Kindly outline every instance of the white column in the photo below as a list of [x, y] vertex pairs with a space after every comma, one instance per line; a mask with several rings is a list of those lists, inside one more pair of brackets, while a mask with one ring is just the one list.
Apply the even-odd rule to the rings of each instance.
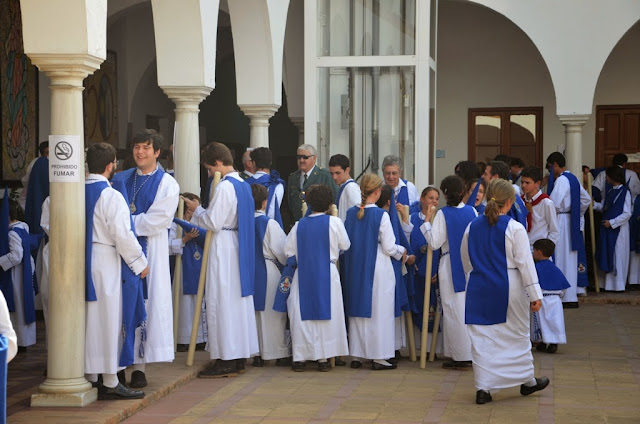
[[180, 192], [189, 192], [199, 195], [200, 191], [200, 148], [199, 125], [199, 104], [211, 93], [212, 87], [171, 87], [163, 86], [163, 90], [176, 105], [175, 112], [175, 141], [173, 149], [175, 177], [180, 187]]
[[587, 122], [591, 115], [558, 115], [559, 119], [565, 127], [565, 156], [567, 169], [575, 175], [581, 175], [582, 163], [582, 134], [585, 123]]
[[269, 105], [238, 105], [244, 113], [250, 120], [250, 147], [253, 148], [264, 147], [269, 148], [269, 120], [279, 108], [279, 106], [274, 104]]
[[[97, 392], [84, 377], [85, 323], [85, 209], [84, 178], [79, 182], [50, 182], [50, 272], [49, 281], [50, 287], [48, 333], [47, 379], [39, 387], [40, 393], [32, 395], [31, 406], [84, 406], [96, 400]], [[84, 78], [98, 69], [103, 59], [87, 54], [30, 54], [31, 61], [49, 77], [51, 94], [51, 133], [55, 135], [79, 135], [84, 140], [82, 91]]]
[[299, 146], [305, 143], [304, 136], [305, 132], [304, 117], [290, 117], [291, 122], [295, 125], [299, 132], [299, 136], [298, 145]]

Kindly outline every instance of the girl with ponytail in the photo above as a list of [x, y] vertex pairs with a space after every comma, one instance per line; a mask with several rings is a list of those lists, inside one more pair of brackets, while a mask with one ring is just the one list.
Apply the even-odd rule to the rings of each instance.
[[343, 281], [346, 311], [349, 322], [349, 352], [354, 358], [351, 364], [352, 369], [362, 367], [362, 359], [373, 359], [372, 369], [377, 370], [395, 369], [396, 367], [385, 360], [394, 356], [394, 324], [395, 276], [391, 258], [403, 261], [407, 253], [404, 247], [397, 245], [389, 216], [385, 211], [376, 205], [382, 193], [382, 181], [376, 174], [366, 174], [361, 182], [362, 203], [348, 210], [345, 225], [352, 247], [343, 254], [341, 261], [344, 265], [345, 277]]

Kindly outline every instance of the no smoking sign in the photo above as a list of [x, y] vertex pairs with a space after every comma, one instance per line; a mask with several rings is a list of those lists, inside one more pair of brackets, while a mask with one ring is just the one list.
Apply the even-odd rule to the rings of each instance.
[[82, 149], [82, 141], [81, 136], [71, 135], [49, 135], [49, 145], [53, 147], [53, 155], [49, 155], [49, 178], [50, 182], [82, 182], [84, 175], [84, 155], [81, 155]]

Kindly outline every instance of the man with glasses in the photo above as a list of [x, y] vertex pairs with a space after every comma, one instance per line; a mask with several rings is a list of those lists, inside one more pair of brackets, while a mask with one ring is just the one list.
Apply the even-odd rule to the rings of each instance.
[[307, 188], [314, 184], [320, 184], [328, 186], [331, 189], [334, 199], [337, 194], [338, 188], [332, 179], [331, 174], [327, 171], [316, 166], [317, 152], [314, 146], [305, 144], [298, 147], [296, 156], [297, 160], [298, 170], [290, 175], [288, 181], [288, 193], [289, 207], [295, 221], [298, 221], [302, 216], [302, 201], [304, 198], [304, 193]]

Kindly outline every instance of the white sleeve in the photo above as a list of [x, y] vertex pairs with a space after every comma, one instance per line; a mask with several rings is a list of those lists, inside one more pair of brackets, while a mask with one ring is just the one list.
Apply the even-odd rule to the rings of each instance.
[[15, 357], [17, 353], [17, 336], [11, 322], [8, 307], [4, 296], [0, 294], [0, 333], [6, 337], [8, 341], [7, 363], [11, 361]]
[[518, 271], [521, 275], [521, 280], [529, 301], [531, 302], [542, 299], [542, 293], [538, 281], [537, 274], [530, 248], [528, 236], [524, 227], [520, 224], [512, 220], [508, 225], [506, 233], [506, 237], [511, 239], [512, 254]]
[[286, 238], [286, 235], [280, 226], [276, 221], [272, 219], [268, 221], [267, 228], [265, 235], [265, 240], [268, 250], [274, 258], [276, 258], [280, 264], [285, 265], [286, 263], [287, 257], [284, 252], [284, 246]]
[[296, 222], [286, 238], [284, 245], [284, 253], [288, 259], [290, 256], [297, 256], [297, 230], [298, 222]]
[[408, 192], [409, 206], [414, 203], [414, 202], [419, 201], [419, 197], [418, 192], [416, 187], [412, 182], [408, 181], [407, 182], [407, 188]]
[[133, 216], [135, 231], [138, 236], [153, 236], [168, 230], [172, 221], [178, 206], [179, 198], [179, 186], [170, 175], [165, 174], [158, 188], [158, 191], [152, 204], [146, 212]]
[[580, 191], [580, 216], [583, 216], [586, 211], [591, 203], [592, 199], [589, 195], [587, 191], [581, 186], [583, 185], [579, 185]]
[[470, 223], [466, 229], [462, 239], [460, 249], [461, 259], [465, 275], [467, 275], [471, 272], [473, 268], [470, 259], [468, 249], [468, 242], [470, 227]]
[[21, 263], [23, 258], [23, 253], [22, 242], [20, 236], [14, 231], [9, 231], [8, 235], [9, 239], [9, 252], [0, 258], [0, 265], [4, 271], [7, 271]]
[[177, 237], [178, 224], [172, 223], [170, 228], [168, 237], [169, 247], [169, 255], [181, 255], [183, 248], [182, 237]]
[[552, 201], [550, 200], [543, 202], [543, 211], [547, 225], [548, 231], [547, 238], [551, 240], [553, 243], [557, 243], [559, 235], [558, 221], [557, 216], [556, 209]]
[[[105, 210], [103, 217], [108, 217], [109, 223], [108, 227], [114, 242], [116, 250], [123, 260], [136, 275], [140, 274], [147, 266], [148, 262], [136, 237], [131, 229], [131, 217], [129, 208], [124, 198], [120, 193], [114, 190], [110, 190], [110, 193], [103, 189], [103, 194], [107, 194], [102, 204]], [[102, 200], [102, 194], [99, 200]]]
[[629, 181], [629, 182], [628, 186], [633, 198], [634, 197], [640, 195], [640, 181], [636, 172], [632, 170], [628, 169], [626, 169], [625, 174], [626, 172], [626, 177]]
[[616, 217], [608, 221], [613, 229], [617, 228], [628, 222], [631, 217], [632, 211], [631, 196], [628, 191], [625, 195], [625, 200], [622, 213]]
[[397, 260], [401, 260], [405, 250], [404, 246], [396, 245], [395, 237], [388, 213], [383, 213], [379, 229], [378, 239], [383, 253], [396, 259]]
[[50, 201], [50, 197], [47, 197], [44, 201], [42, 207], [42, 211], [40, 223], [41, 228], [44, 230], [47, 235], [49, 235], [49, 223], [50, 217], [49, 219]]
[[341, 252], [347, 251], [351, 245], [350, 240], [346, 231], [344, 224], [340, 218], [331, 216], [330, 219], [330, 223], [332, 223], [336, 229], [338, 237], [338, 247]]
[[434, 250], [441, 248], [447, 240], [447, 234], [446, 221], [441, 210], [436, 213], [432, 226], [430, 222], [425, 222], [420, 228], [429, 246]]
[[354, 206], [358, 205], [362, 202], [361, 196], [361, 192], [358, 184], [354, 182], [355, 183], [350, 183], [346, 186], [342, 195], [346, 195], [347, 199], [346, 204], [347, 210]]
[[606, 171], [602, 170], [596, 177], [593, 182], [591, 186], [598, 188], [604, 197], [605, 183], [605, 179]]
[[235, 190], [231, 182], [225, 181], [221, 181], [216, 188], [211, 202], [206, 210], [199, 205], [193, 213], [193, 219], [195, 224], [203, 228], [217, 232], [221, 231], [230, 214], [237, 212], [237, 207], [232, 209], [231, 204], [237, 204], [237, 199], [235, 195]]

